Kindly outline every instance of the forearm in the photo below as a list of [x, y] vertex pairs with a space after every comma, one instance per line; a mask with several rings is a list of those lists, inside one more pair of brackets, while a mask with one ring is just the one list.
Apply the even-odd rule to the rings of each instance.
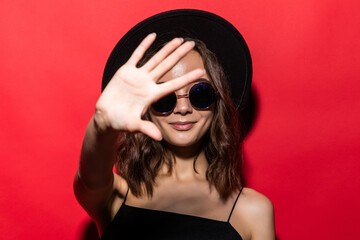
[[119, 131], [107, 127], [102, 118], [101, 114], [96, 112], [91, 119], [86, 130], [81, 151], [78, 174], [81, 180], [88, 188], [101, 188], [107, 186], [113, 182], [113, 174], [112, 170], [116, 159], [117, 142]]

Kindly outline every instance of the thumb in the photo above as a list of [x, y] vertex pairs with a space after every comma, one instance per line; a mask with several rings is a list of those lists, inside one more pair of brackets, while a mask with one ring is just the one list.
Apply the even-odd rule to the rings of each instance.
[[162, 139], [162, 135], [160, 131], [156, 125], [150, 121], [144, 120], [142, 120], [140, 125], [139, 127], [139, 131], [154, 139], [154, 140], [161, 141]]

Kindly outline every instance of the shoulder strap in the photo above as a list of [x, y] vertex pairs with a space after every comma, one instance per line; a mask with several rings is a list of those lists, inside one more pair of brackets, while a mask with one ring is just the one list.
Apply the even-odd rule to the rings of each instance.
[[227, 221], [228, 223], [230, 219], [235, 206], [239, 197], [241, 193], [243, 188], [241, 188], [235, 201], [232, 208]]
[[129, 186], [128, 189], [124, 198], [123, 204], [125, 204], [126, 199], [129, 191]]

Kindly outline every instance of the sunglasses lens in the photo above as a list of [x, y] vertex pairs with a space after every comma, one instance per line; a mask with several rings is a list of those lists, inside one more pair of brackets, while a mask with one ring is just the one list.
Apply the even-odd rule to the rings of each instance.
[[189, 98], [193, 106], [199, 109], [205, 109], [211, 106], [215, 99], [215, 92], [213, 88], [210, 84], [203, 82], [201, 83], [195, 84], [191, 89], [189, 93]]
[[176, 104], [177, 99], [175, 93], [172, 93], [160, 99], [156, 102], [152, 104], [152, 108], [156, 111], [160, 113], [165, 114], [171, 111], [172, 111]]

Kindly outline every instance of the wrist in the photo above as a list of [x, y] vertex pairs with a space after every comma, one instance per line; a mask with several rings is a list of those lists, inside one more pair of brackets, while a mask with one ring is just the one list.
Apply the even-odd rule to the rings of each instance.
[[110, 125], [105, 113], [105, 112], [102, 111], [98, 109], [96, 109], [94, 114], [93, 117], [93, 122], [94, 126], [97, 131], [102, 133], [107, 132], [110, 130], [114, 130], [113, 129]]

